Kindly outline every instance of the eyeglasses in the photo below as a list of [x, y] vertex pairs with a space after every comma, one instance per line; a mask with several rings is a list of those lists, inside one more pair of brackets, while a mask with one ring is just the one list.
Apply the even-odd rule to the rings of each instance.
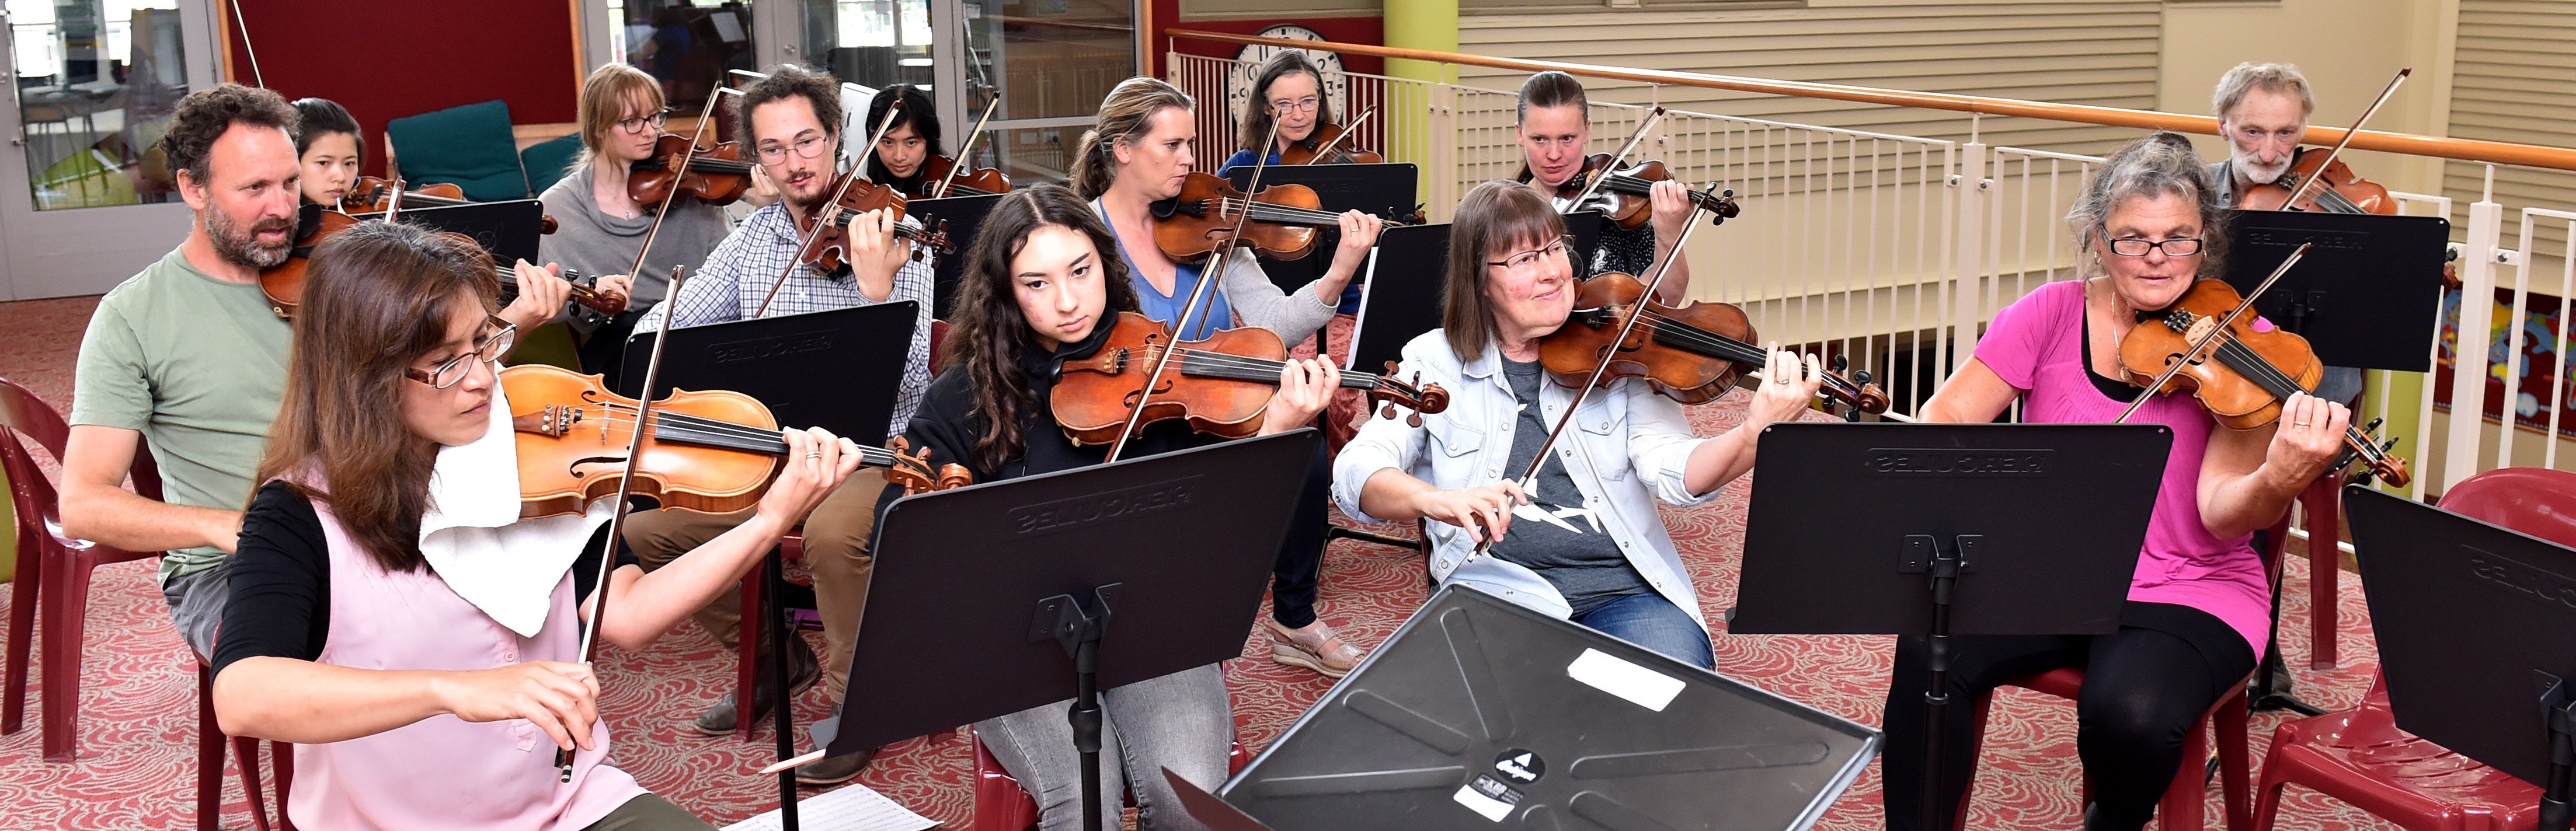
[[2105, 230], [2097, 231], [2115, 254], [2131, 257], [2144, 257], [2152, 250], [2161, 250], [2165, 255], [2173, 257], [2187, 256], [2199, 253], [2203, 247], [2204, 240], [2200, 238], [2180, 238], [2152, 241], [2140, 238], [2110, 238]]
[[[826, 138], [820, 135], [809, 135], [794, 142], [792, 148], [797, 156], [809, 159], [814, 158], [821, 154]], [[758, 157], [763, 164], [777, 165], [786, 159], [790, 146], [773, 144], [761, 147], [758, 151]]]
[[644, 132], [648, 127], [657, 131], [667, 124], [670, 113], [666, 110], [647, 116], [642, 116], [627, 118], [615, 122], [616, 128], [629, 133]]
[[1486, 265], [1502, 267], [1514, 273], [1526, 271], [1536, 266], [1543, 257], [1562, 256], [1569, 250], [1572, 242], [1572, 236], [1563, 236], [1543, 247], [1519, 253], [1500, 261], [1487, 261]]
[[1294, 111], [1299, 112], [1307, 112], [1314, 111], [1320, 106], [1320, 99], [1316, 96], [1308, 96], [1296, 99], [1275, 99], [1269, 102], [1274, 110], [1282, 112]]
[[450, 359], [427, 371], [411, 368], [405, 370], [404, 377], [441, 389], [450, 388], [465, 378], [470, 368], [469, 359], [497, 363], [515, 344], [516, 326], [491, 316], [486, 322], [498, 324], [498, 328], [482, 338], [473, 351]]

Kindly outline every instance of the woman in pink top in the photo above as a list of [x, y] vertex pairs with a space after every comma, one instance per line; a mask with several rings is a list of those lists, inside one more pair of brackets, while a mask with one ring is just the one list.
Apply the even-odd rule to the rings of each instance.
[[[2078, 706], [2078, 747], [2095, 799], [2084, 815], [2086, 829], [2141, 829], [2180, 767], [2185, 734], [2218, 698], [2244, 683], [2268, 640], [2269, 585], [2249, 534], [2278, 520], [2294, 497], [2340, 453], [2346, 408], [2301, 394], [2290, 398], [2278, 423], [2253, 430], [2221, 429], [2191, 396], [2174, 394], [2149, 400], [2131, 421], [2171, 426], [2175, 437], [2117, 634], [2100, 636], [2040, 637], [1957, 636], [1948, 688], [1955, 701], [1967, 701], [2011, 679], [2065, 666], [2083, 668], [2087, 677]], [[2088, 279], [2050, 283], [1997, 314], [1970, 362], [1924, 405], [1927, 422], [1990, 422], [2018, 400], [2027, 423], [2109, 423], [2143, 391], [2122, 380], [2117, 346], [2143, 312], [2167, 308], [2196, 280], [2221, 273], [2222, 216], [2205, 169], [2182, 137], [2161, 132], [2129, 144], [2107, 159], [2069, 215]], [[1901, 639], [1886, 708], [1883, 766], [1887, 823], [1891, 829], [1916, 829], [1922, 813], [1927, 651], [1921, 637]], [[1974, 771], [1973, 706], [1947, 707], [1938, 815], [1952, 818]]]
[[[371, 221], [337, 235], [314, 252], [296, 323], [288, 390], [229, 576], [231, 599], [216, 645], [215, 711], [226, 733], [295, 742], [297, 776], [287, 814], [301, 827], [344, 829], [709, 829], [605, 763], [609, 737], [597, 711], [598, 681], [579, 655], [580, 602], [594, 583], [599, 553], [586, 517], [516, 520], [517, 477], [506, 408], [496, 406], [497, 361], [513, 332], [490, 315], [498, 288], [490, 259], [470, 242], [407, 225]], [[615, 569], [606, 588], [614, 608], [599, 636], [623, 649], [640, 649], [739, 577], [856, 467], [855, 447], [822, 431], [788, 431], [784, 468], [750, 520], [648, 576], [631, 564]], [[556, 748], [578, 748], [569, 782], [554, 767]]]

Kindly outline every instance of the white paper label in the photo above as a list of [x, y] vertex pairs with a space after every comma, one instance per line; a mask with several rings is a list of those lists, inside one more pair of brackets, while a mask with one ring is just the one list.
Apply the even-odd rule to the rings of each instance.
[[1646, 668], [1635, 663], [1592, 649], [1588, 648], [1566, 668], [1570, 677], [1608, 693], [1657, 712], [1663, 711], [1685, 686], [1683, 681]]
[[1489, 797], [1477, 791], [1470, 785], [1462, 785], [1453, 795], [1454, 800], [1492, 821], [1499, 822], [1509, 815], [1514, 806], [1509, 803]]

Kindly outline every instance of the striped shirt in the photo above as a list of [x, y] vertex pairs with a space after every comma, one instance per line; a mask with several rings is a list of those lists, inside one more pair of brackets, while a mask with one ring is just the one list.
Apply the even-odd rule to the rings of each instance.
[[[751, 319], [798, 251], [799, 238], [783, 203], [773, 203], [752, 213], [733, 233], [717, 246], [700, 268], [687, 274], [676, 298], [653, 308], [636, 322], [637, 333], [656, 331], [667, 311], [675, 328]], [[853, 275], [828, 276], [808, 264], [795, 267], [761, 316], [774, 317], [909, 300], [918, 306], [903, 378], [896, 400], [888, 438], [902, 434], [918, 407], [930, 376], [928, 362], [933, 303], [934, 270], [927, 256], [899, 267], [889, 295], [884, 301], [872, 301], [861, 292]]]

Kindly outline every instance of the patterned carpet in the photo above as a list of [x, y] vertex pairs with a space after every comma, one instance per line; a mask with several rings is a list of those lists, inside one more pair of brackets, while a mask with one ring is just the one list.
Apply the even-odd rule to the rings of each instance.
[[[194, 673], [151, 583], [151, 562], [103, 568], [91, 592], [80, 760], [65, 765], [42, 762], [32, 711], [26, 731], [0, 738], [0, 827], [16, 829], [185, 827], [194, 824]], [[706, 738], [687, 731], [682, 724], [730, 687], [732, 660], [693, 625], [686, 624], [642, 653], [603, 650], [604, 708], [617, 743], [613, 760], [655, 791], [719, 825], [775, 807], [775, 782], [752, 774], [772, 758], [766, 729], [752, 737]], [[2023, 691], [1998, 696], [1969, 822], [1976, 828], [2066, 829], [2080, 826], [2072, 705]], [[1892, 641], [1883, 637], [1721, 636], [1715, 639], [1719, 671], [1866, 724], [1878, 722]], [[1372, 645], [1386, 637], [1426, 596], [1419, 556], [1405, 551], [1341, 541], [1327, 553], [1323, 583], [1323, 614], [1359, 644]], [[0, 304], [0, 376], [19, 381], [58, 406], [67, 405], [78, 338], [94, 298]], [[912, 739], [888, 749], [859, 781], [950, 827], [963, 827], [970, 815], [969, 752], [961, 733]], [[1265, 639], [1257, 637], [1227, 670], [1240, 740], [1257, 751], [1328, 690], [1325, 678], [1269, 662]], [[1664, 512], [1712, 616], [1732, 603], [1748, 481], [1737, 482], [1708, 506]], [[2356, 703], [2376, 662], [2356, 581], [2346, 579], [2338, 610], [2344, 664], [2330, 672], [2295, 671], [2300, 697], [2331, 709]], [[2283, 808], [2283, 830], [2392, 827], [2333, 801], [2294, 789]], [[2283, 650], [2293, 668], [2307, 665], [2305, 567], [2294, 561], [2285, 583]], [[1826, 816], [1819, 827], [1847, 831], [1880, 827], [1875, 766]], [[1732, 396], [1691, 412], [1703, 434], [1723, 429], [1741, 410]], [[229, 777], [225, 828], [250, 828], [248, 812]], [[2282, 713], [2255, 716], [2256, 764]], [[818, 690], [797, 701], [800, 723], [827, 715]], [[2213, 827], [2220, 812], [2216, 787], [2207, 798]], [[29, 704], [46, 693], [47, 679], [38, 678]]]

